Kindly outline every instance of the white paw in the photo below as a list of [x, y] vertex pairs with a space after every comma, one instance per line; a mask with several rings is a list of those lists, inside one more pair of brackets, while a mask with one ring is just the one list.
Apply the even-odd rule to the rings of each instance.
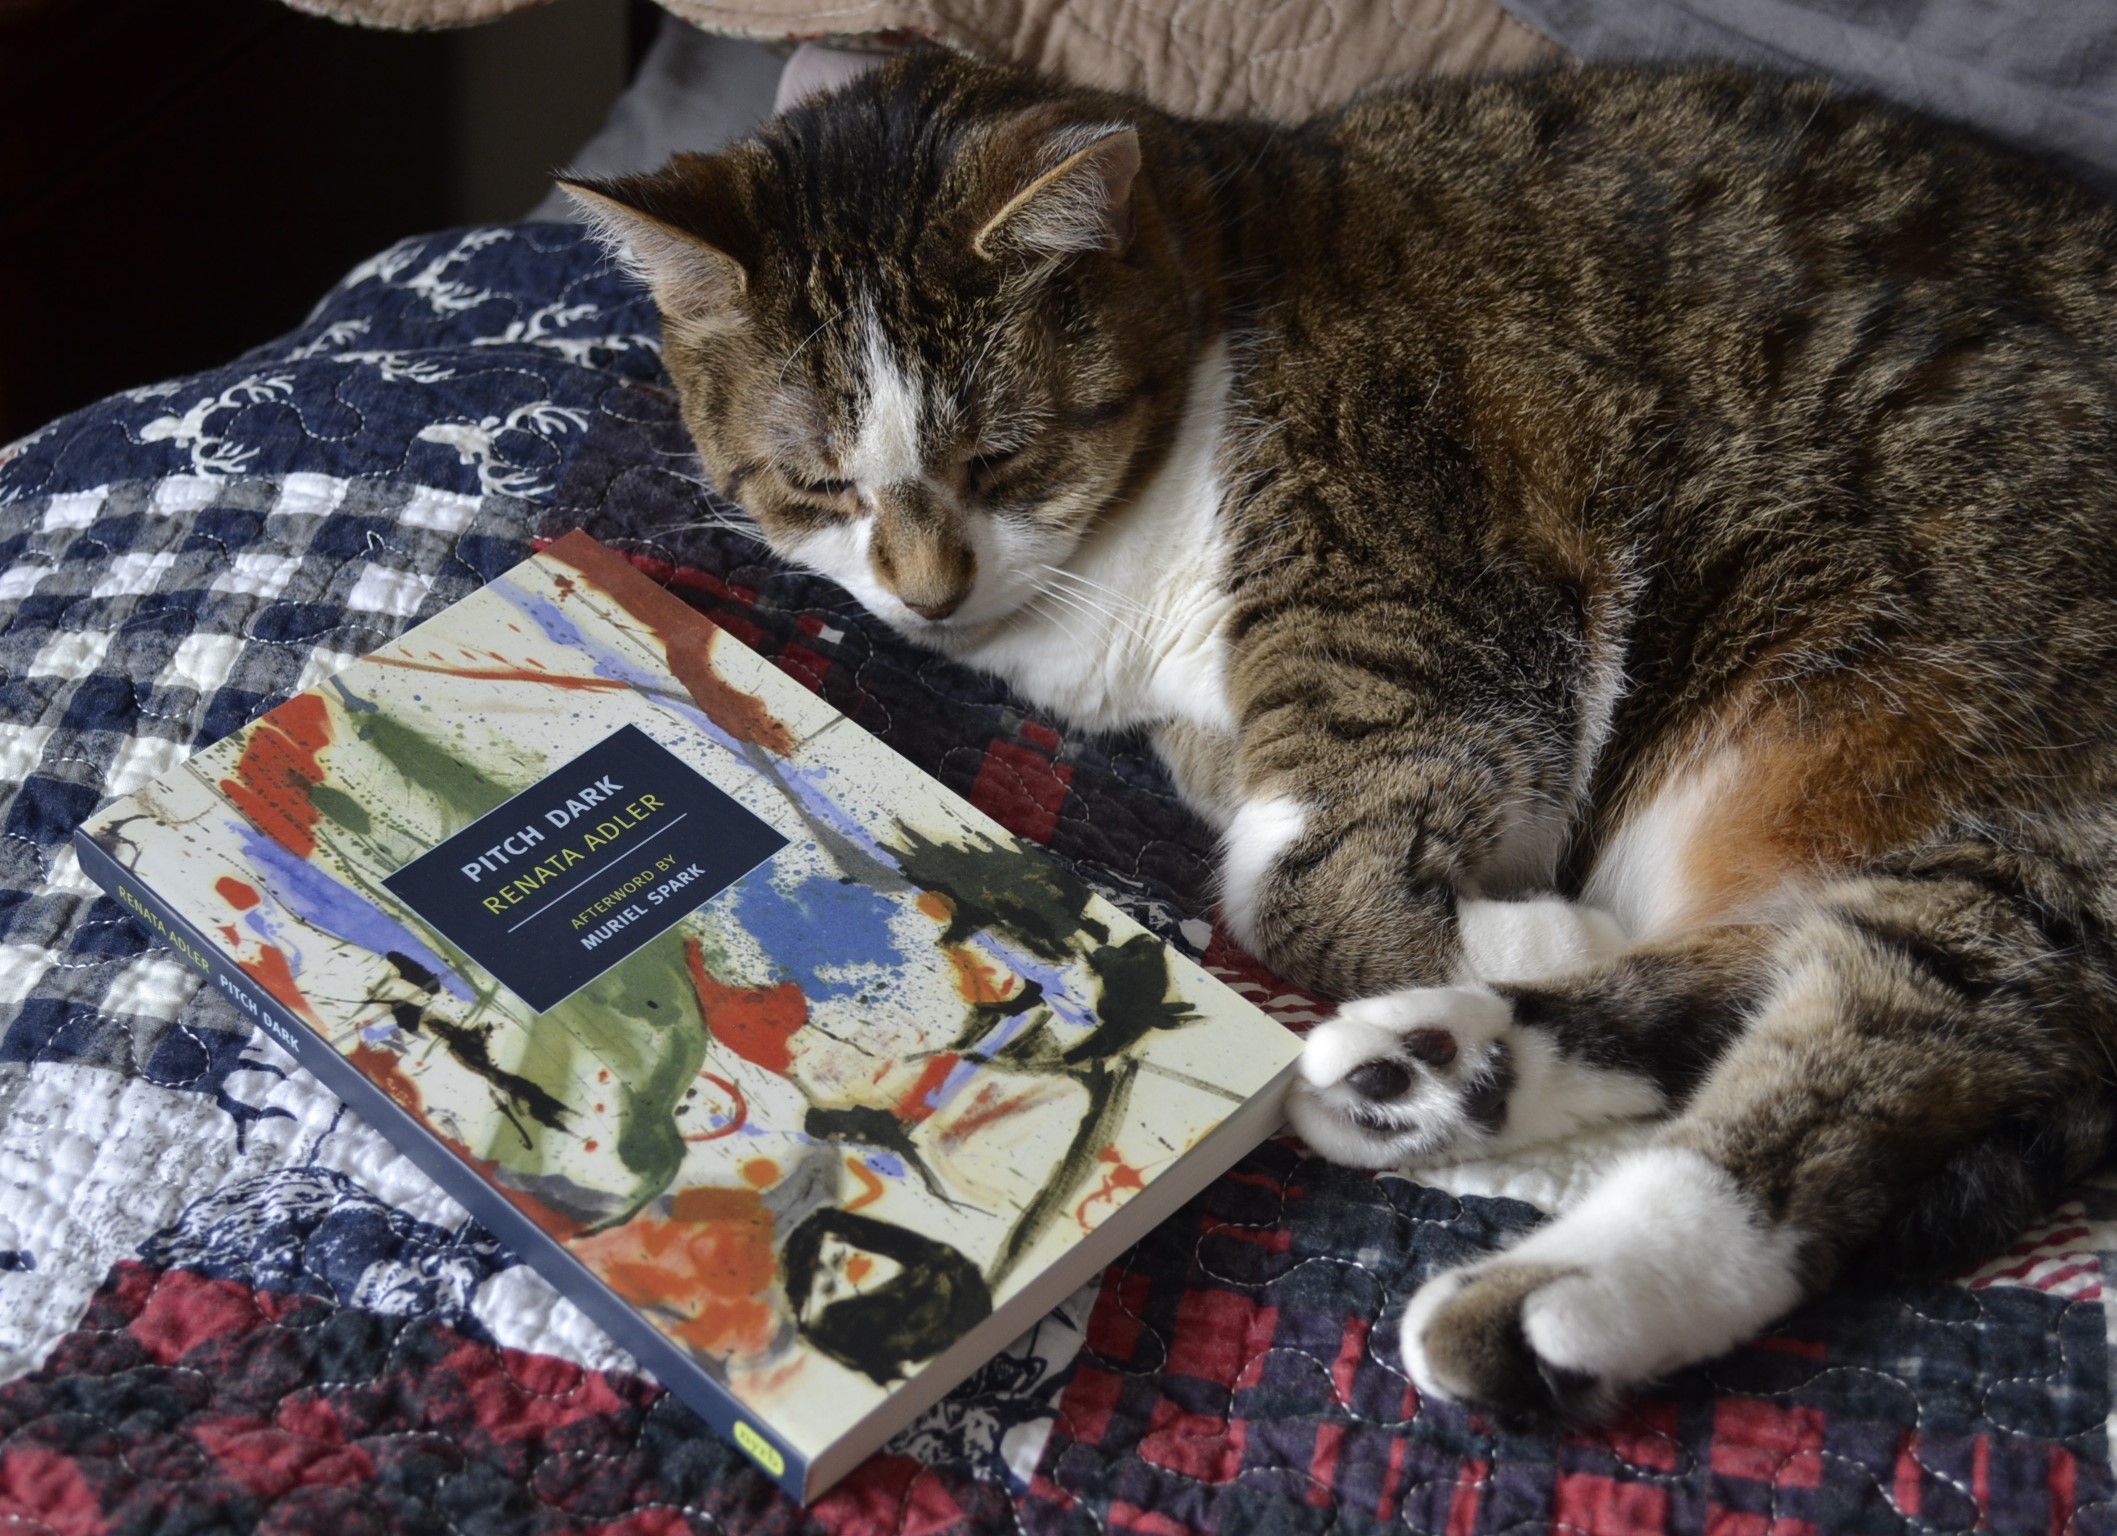
[[1408, 988], [1345, 1004], [1335, 1017], [1317, 1026], [1305, 1041], [1299, 1078], [1288, 1097], [1288, 1114], [1297, 1132], [1326, 1159], [1355, 1166], [1383, 1168], [1485, 1145], [1503, 1125], [1516, 1076], [1512, 1052], [1503, 1037], [1512, 1029], [1510, 1004], [1480, 987]]
[[1458, 903], [1458, 925], [1464, 953], [1463, 978], [1489, 984], [1539, 981], [1614, 959], [1628, 947], [1628, 938], [1615, 919], [1601, 910], [1551, 896], [1519, 901], [1464, 899]]
[[1578, 1206], [1500, 1255], [1439, 1275], [1416, 1292], [1402, 1320], [1402, 1345], [1407, 1369], [1420, 1390], [1518, 1417], [1598, 1416], [1612, 1409], [1628, 1390], [1684, 1366], [1719, 1356], [1789, 1310], [1801, 1299], [1798, 1232], [1766, 1225], [1723, 1169], [1693, 1151], [1654, 1147], [1630, 1156]]
[[1353, 1166], [1383, 1168], [1486, 1156], [1571, 1135], [1589, 1126], [1662, 1113], [1667, 1101], [1650, 1081], [1623, 1071], [1604, 1069], [1563, 1057], [1545, 1032], [1516, 1025], [1510, 1001], [1481, 986], [1406, 989], [1352, 1002], [1309, 1034], [1287, 1110], [1295, 1129], [1321, 1156]]

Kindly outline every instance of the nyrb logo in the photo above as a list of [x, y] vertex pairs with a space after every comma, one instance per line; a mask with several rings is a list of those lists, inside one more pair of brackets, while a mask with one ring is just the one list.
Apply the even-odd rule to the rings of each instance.
[[537, 1012], [547, 1011], [784, 847], [788, 839], [633, 725], [625, 727], [384, 880], [384, 885]]

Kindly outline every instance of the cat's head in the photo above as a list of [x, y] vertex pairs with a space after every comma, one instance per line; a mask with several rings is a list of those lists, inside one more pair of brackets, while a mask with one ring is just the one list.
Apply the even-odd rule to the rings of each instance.
[[843, 584], [872, 611], [905, 630], [941, 639], [1015, 612], [1146, 470], [1180, 404], [1192, 321], [1170, 223], [1140, 166], [1157, 129], [1137, 105], [934, 51], [911, 55], [778, 117], [753, 138], [715, 155], [680, 154], [659, 172], [572, 187], [600, 232], [651, 288], [663, 313], [666, 364], [680, 392], [685, 420], [714, 483], [749, 510], [778, 552]]

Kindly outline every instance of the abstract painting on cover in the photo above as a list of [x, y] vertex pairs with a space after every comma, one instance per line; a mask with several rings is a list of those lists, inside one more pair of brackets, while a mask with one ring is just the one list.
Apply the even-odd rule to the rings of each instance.
[[[292, 699], [90, 822], [86, 836], [353, 1065], [805, 1456], [824, 1449], [1246, 1103], [1282, 1082], [1297, 1043], [1209, 976], [608, 551], [576, 534], [327, 683]], [[539, 1013], [384, 882], [466, 828], [519, 822], [516, 837], [458, 862], [502, 922], [547, 909], [565, 932], [547, 948], [611, 943], [630, 920], [653, 937]], [[568, 783], [567, 766], [628, 731], [673, 757], [769, 830], [775, 851], [698, 905], [692, 866], [640, 841], [656, 808], [608, 773], [565, 825], [535, 821], [533, 790]], [[620, 866], [565, 867], [599, 828], [640, 845]]]

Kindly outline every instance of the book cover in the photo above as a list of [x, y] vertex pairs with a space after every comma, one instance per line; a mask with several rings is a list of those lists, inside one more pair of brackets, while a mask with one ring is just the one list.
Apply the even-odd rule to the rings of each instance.
[[75, 840], [84, 868], [784, 1487], [810, 1499], [1276, 1127], [1298, 1042], [1211, 977], [610, 552], [577, 533], [318, 688], [294, 698], [84, 824]]

